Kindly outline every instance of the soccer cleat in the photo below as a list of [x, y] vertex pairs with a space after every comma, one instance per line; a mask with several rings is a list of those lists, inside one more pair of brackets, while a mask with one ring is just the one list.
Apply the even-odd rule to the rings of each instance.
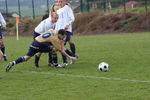
[[6, 72], [10, 72], [9, 71], [12, 67], [14, 64], [15, 63], [11, 62], [7, 65], [6, 70]]
[[48, 66], [55, 67], [56, 68], [60, 67], [60, 64], [54, 63], [49, 63]]
[[7, 58], [6, 55], [3, 56], [5, 62], [6, 60], [7, 62]]
[[68, 63], [63, 63], [59, 65], [58, 68], [62, 68], [68, 66]]

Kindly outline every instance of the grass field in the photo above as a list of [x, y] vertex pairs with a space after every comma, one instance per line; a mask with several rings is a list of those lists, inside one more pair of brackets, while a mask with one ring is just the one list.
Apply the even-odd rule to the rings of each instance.
[[[0, 62], [0, 100], [150, 100], [150, 46], [150, 33], [128, 33], [126, 34], [105, 34], [101, 35], [79, 36], [75, 36], [75, 41], [79, 58], [76, 64], [67, 66], [66, 68], [62, 68], [58, 69], [49, 67], [47, 65], [47, 54], [43, 54], [40, 61], [40, 68], [35, 68], [33, 62], [33, 58], [27, 62], [17, 65], [8, 73], [5, 72], [5, 67], [9, 61], [11, 61], [21, 56], [25, 55], [29, 45], [32, 41], [32, 37], [21, 37], [19, 41], [16, 40], [15, 37], [5, 37], [5, 41], [8, 59], [10, 59], [6, 62]], [[99, 63], [104, 61], [110, 64], [110, 68], [109, 72], [100, 72], [97, 68]]]

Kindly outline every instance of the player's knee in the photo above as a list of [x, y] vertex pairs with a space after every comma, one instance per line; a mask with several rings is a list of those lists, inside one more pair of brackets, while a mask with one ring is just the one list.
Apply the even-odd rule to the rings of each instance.
[[31, 58], [29, 56], [24, 56], [25, 61], [27, 61]]

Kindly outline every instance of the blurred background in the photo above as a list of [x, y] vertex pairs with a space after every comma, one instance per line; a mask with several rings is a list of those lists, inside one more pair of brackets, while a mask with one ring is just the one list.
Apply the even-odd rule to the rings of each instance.
[[[136, 12], [150, 11], [150, 0], [68, 0], [72, 6], [72, 10], [73, 9], [75, 13], [86, 12], [94, 11], [111, 12], [120, 12], [125, 11], [123, 12], [130, 11]], [[49, 10], [50, 7], [54, 4], [54, 0], [0, 0], [0, 13], [1, 11], [3, 15], [7, 17], [11, 17], [12, 14], [15, 13], [19, 14], [22, 17], [26, 16], [30, 16], [34, 18], [36, 17], [34, 16], [40, 16], [44, 14], [45, 10]]]

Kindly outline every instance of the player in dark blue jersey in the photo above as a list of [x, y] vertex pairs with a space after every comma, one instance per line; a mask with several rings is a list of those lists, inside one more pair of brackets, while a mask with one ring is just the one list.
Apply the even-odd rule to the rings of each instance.
[[47, 52], [58, 51], [65, 56], [66, 56], [72, 60], [76, 60], [76, 57], [71, 57], [73, 56], [66, 53], [68, 53], [68, 49], [67, 51], [62, 44], [61, 40], [62, 42], [62, 40], [66, 35], [66, 31], [62, 29], [58, 31], [58, 34], [45, 33], [35, 38], [31, 44], [29, 48], [28, 52], [25, 56], [17, 58], [17, 59], [9, 63], [6, 68], [6, 72], [8, 72], [12, 67], [13, 66], [16, 64], [18, 64], [28, 60], [37, 53], [39, 52], [43, 53], [41, 52]]

